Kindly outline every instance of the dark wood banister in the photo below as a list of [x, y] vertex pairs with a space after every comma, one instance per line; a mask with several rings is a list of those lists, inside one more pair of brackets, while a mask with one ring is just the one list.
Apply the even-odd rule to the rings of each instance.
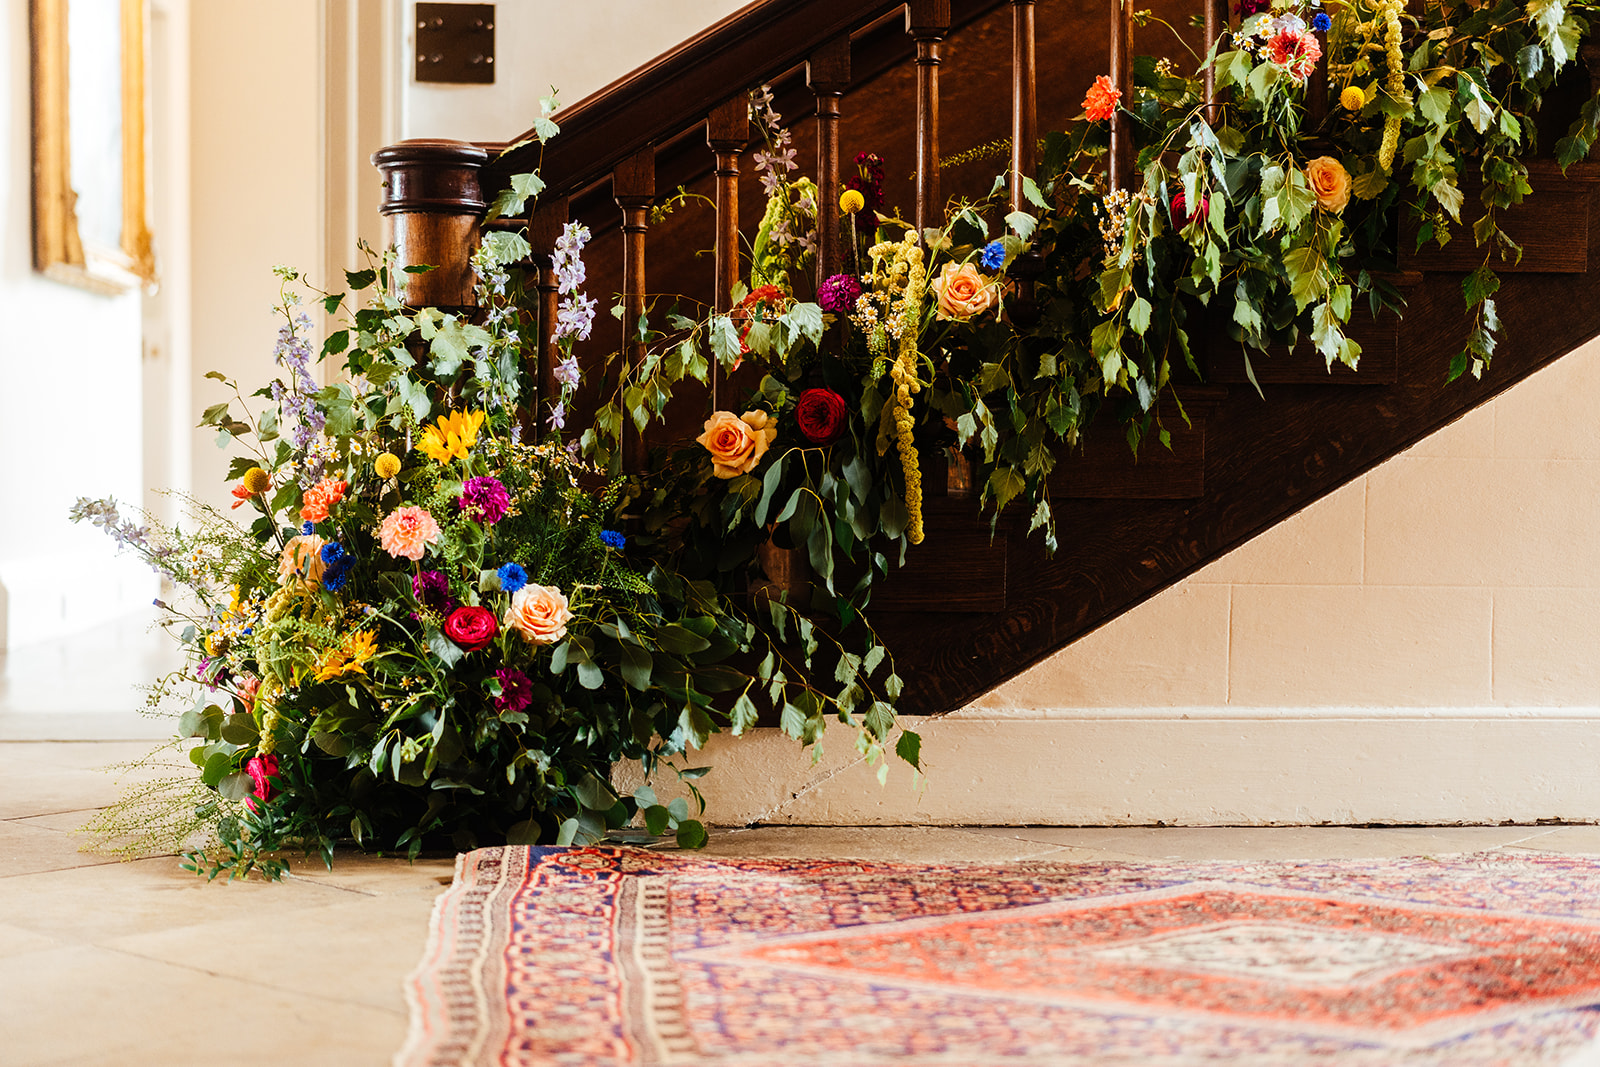
[[[614, 169], [645, 146], [702, 126], [709, 110], [723, 101], [799, 68], [817, 51], [841, 36], [861, 33], [888, 19], [898, 18], [905, 0], [756, 0], [668, 52], [555, 115], [562, 132], [545, 147], [534, 142], [494, 158], [483, 170], [484, 189], [504, 186], [510, 175], [538, 168], [550, 189], [572, 195], [608, 178]], [[977, 0], [983, 11], [998, 7], [1003, 0]], [[534, 137], [532, 130], [509, 143]]]

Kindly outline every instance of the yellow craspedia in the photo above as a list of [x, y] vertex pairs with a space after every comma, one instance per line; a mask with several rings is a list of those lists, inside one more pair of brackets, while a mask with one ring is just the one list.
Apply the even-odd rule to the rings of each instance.
[[386, 452], [379, 455], [374, 462], [375, 473], [381, 478], [385, 479], [394, 477], [401, 470], [401, 462], [398, 457], [391, 453]]
[[841, 210], [848, 214], [856, 214], [865, 208], [865, 196], [857, 189], [848, 189], [841, 194], [839, 202]]
[[1365, 94], [1359, 86], [1351, 85], [1342, 90], [1339, 98], [1340, 106], [1352, 112], [1359, 112], [1367, 103]]
[[252, 467], [244, 473], [241, 483], [247, 492], [252, 495], [263, 493], [271, 487], [271, 478], [261, 467]]

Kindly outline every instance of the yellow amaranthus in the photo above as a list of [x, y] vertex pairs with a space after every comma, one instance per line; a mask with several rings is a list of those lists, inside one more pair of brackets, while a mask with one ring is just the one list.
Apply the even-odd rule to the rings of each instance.
[[464, 412], [451, 411], [448, 415], [440, 416], [436, 421], [436, 425], [425, 427], [418, 447], [428, 456], [441, 464], [449, 462], [452, 458], [465, 459], [476, 441], [477, 434], [487, 416], [484, 411]]
[[[1380, 0], [1377, 9], [1379, 16], [1385, 20], [1385, 46], [1387, 57], [1387, 78], [1385, 87], [1390, 96], [1399, 101], [1406, 94], [1404, 57], [1401, 48], [1401, 14], [1404, 9], [1404, 0]], [[1378, 154], [1378, 162], [1386, 171], [1391, 168], [1398, 145], [1402, 115], [1388, 114], [1385, 119], [1384, 133]]]
[[351, 673], [365, 674], [364, 665], [376, 655], [375, 634], [372, 630], [362, 630], [350, 635], [337, 647], [328, 651], [319, 662], [315, 675], [317, 681], [325, 681]]
[[897, 339], [896, 357], [888, 369], [895, 389], [886, 408], [893, 423], [905, 481], [905, 499], [908, 515], [906, 534], [912, 545], [924, 541], [920, 463], [913, 436], [915, 421], [912, 411], [912, 396], [922, 388], [917, 376], [918, 358], [918, 331], [926, 283], [924, 256], [914, 231], [908, 231], [904, 241], [895, 248], [890, 271], [891, 286], [904, 285], [889, 332]]

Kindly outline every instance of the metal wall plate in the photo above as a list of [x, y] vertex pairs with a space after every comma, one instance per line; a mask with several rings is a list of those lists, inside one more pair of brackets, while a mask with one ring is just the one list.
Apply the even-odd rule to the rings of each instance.
[[495, 8], [494, 4], [419, 2], [416, 6], [416, 47], [415, 78], [417, 82], [444, 83], [493, 83], [495, 56]]

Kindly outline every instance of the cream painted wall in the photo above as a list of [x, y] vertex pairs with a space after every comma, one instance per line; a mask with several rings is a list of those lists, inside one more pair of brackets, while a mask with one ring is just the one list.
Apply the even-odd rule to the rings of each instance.
[[[324, 279], [323, 5], [317, 0], [201, 0], [190, 9], [190, 170], [192, 396], [188, 422], [192, 427], [204, 407], [228, 398], [228, 391], [202, 375], [215, 369], [239, 381], [247, 395], [276, 374], [272, 353], [279, 324], [272, 311], [279, 295], [273, 265], [296, 266], [321, 285]], [[192, 435], [192, 480], [198, 498], [226, 508], [232, 501], [224, 476], [232, 450], [217, 449], [214, 432], [195, 430]]]
[[5, 56], [0, 92], [0, 315], [6, 326], [0, 345], [0, 564], [0, 649], [22, 646], [80, 629], [147, 603], [156, 588], [152, 575], [136, 564], [113, 556], [111, 543], [96, 530], [72, 525], [65, 516], [75, 497], [112, 495], [137, 507], [142, 502], [141, 450], [131, 446], [141, 435], [140, 294], [97, 295], [47, 279], [33, 271], [31, 259], [31, 180], [28, 0], [5, 0], [0, 26], [0, 56]]
[[540, 98], [556, 87], [562, 105], [570, 105], [746, 5], [742, 0], [589, 0], [576, 4], [532, 3], [527, 0], [502, 0], [496, 6], [496, 83], [488, 86], [417, 83], [414, 79], [415, 0], [402, 0], [407, 17], [403, 20], [405, 93], [403, 98], [402, 137], [447, 137], [479, 141], [507, 141], [532, 127]]
[[1481, 408], [974, 703], [974, 709], [1170, 707], [1587, 707], [1600, 705], [1600, 431], [1593, 409], [1600, 387], [1600, 342], [1591, 342]]

